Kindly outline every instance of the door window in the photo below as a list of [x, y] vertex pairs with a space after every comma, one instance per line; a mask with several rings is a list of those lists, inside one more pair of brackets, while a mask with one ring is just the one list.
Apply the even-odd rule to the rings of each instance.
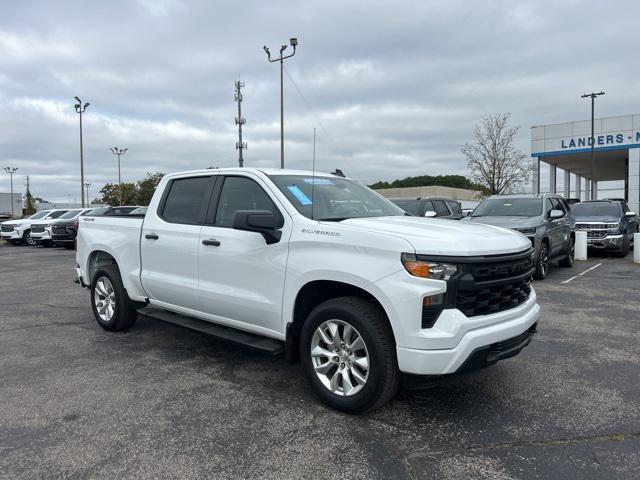
[[462, 211], [460, 203], [456, 201], [447, 201], [446, 203], [451, 210], [453, 214], [458, 215], [462, 215]]
[[236, 211], [241, 210], [267, 210], [275, 213], [277, 210], [276, 206], [259, 184], [249, 178], [243, 177], [229, 177], [225, 178], [218, 202], [214, 225], [222, 227], [232, 227]]
[[566, 216], [566, 211], [564, 207], [560, 201], [556, 198], [552, 198], [551, 200], [551, 204], [553, 209], [559, 210], [565, 214]]
[[165, 220], [172, 223], [191, 224], [198, 224], [203, 222], [204, 218], [205, 207], [209, 197], [211, 182], [211, 177], [205, 176], [201, 177], [182, 178], [171, 181], [168, 190], [160, 216]]
[[446, 205], [444, 201], [440, 200], [434, 200], [432, 201], [436, 214], [437, 217], [446, 216], [450, 215]]

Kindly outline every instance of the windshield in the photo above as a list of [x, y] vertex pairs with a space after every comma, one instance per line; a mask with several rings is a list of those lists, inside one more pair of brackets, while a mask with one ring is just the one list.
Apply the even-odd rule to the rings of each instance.
[[406, 212], [416, 216], [420, 216], [420, 200], [394, 200], [396, 199], [390, 201]]
[[61, 219], [68, 219], [73, 218], [83, 211], [79, 209], [77, 210], [71, 210], [64, 214], [59, 217]]
[[587, 202], [585, 203], [580, 203], [574, 204], [571, 208], [574, 216], [608, 216], [617, 217], [621, 215], [618, 205], [611, 203], [591, 203]]
[[405, 215], [404, 211], [370, 189], [352, 180], [338, 177], [334, 178], [297, 175], [275, 175], [269, 177], [300, 213], [306, 217], [318, 220], [332, 220], [337, 221], [349, 218], [355, 218]]
[[67, 210], [60, 210], [62, 211], [57, 211], [51, 212], [48, 216], [49, 219], [54, 219], [58, 218], [67, 212]]
[[38, 219], [42, 218], [47, 215], [50, 211], [48, 210], [43, 210], [45, 211], [41, 211], [28, 218], [33, 219]]
[[527, 217], [538, 216], [542, 214], [542, 202], [540, 198], [491, 198], [483, 201], [473, 212], [472, 217], [489, 216], [520, 216]]

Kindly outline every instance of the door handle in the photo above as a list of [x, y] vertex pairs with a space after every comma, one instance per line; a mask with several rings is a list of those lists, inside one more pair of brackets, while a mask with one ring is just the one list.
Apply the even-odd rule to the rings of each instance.
[[149, 233], [151, 234], [145, 234], [145, 238], [148, 239], [156, 240], [160, 238], [159, 237], [158, 235], [154, 233]]
[[204, 240], [202, 242], [203, 245], [212, 246], [220, 246], [221, 244], [219, 240], [218, 242], [215, 238], [212, 238]]

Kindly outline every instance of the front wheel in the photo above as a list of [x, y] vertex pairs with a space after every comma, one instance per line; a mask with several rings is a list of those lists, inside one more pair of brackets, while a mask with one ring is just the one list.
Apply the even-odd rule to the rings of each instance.
[[94, 276], [91, 285], [91, 299], [92, 309], [96, 320], [103, 329], [110, 331], [120, 331], [129, 328], [136, 320], [137, 316], [135, 307], [129, 298], [123, 285], [118, 268], [114, 265], [105, 265], [98, 270]]
[[30, 230], [26, 230], [23, 234], [23, 236], [22, 238], [24, 243], [29, 246], [35, 246], [36, 244], [35, 240], [31, 237], [30, 232]]
[[538, 256], [534, 273], [534, 279], [539, 280], [543, 280], [547, 275], [549, 264], [549, 248], [546, 242], [543, 242], [540, 247], [540, 250]]
[[315, 394], [325, 403], [335, 409], [350, 413], [358, 413], [377, 408], [388, 402], [398, 390], [400, 381], [393, 334], [384, 313], [379, 307], [364, 299], [355, 297], [342, 297], [323, 302], [312, 311], [304, 323], [301, 334], [300, 353], [305, 375]]

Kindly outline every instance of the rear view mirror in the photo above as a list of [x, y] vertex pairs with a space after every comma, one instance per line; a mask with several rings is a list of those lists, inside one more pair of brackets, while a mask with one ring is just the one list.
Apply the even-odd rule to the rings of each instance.
[[551, 210], [549, 214], [549, 218], [554, 219], [556, 219], [564, 217], [564, 212], [560, 210], [554, 209], [552, 210]]
[[438, 216], [436, 215], [438, 214], [434, 211], [427, 211], [424, 213], [424, 217], [431, 218]]
[[283, 226], [284, 221], [281, 215], [268, 210], [237, 210], [234, 215], [233, 228], [239, 230], [249, 231], [261, 233], [268, 244], [276, 243], [280, 240], [282, 233], [279, 229]]

